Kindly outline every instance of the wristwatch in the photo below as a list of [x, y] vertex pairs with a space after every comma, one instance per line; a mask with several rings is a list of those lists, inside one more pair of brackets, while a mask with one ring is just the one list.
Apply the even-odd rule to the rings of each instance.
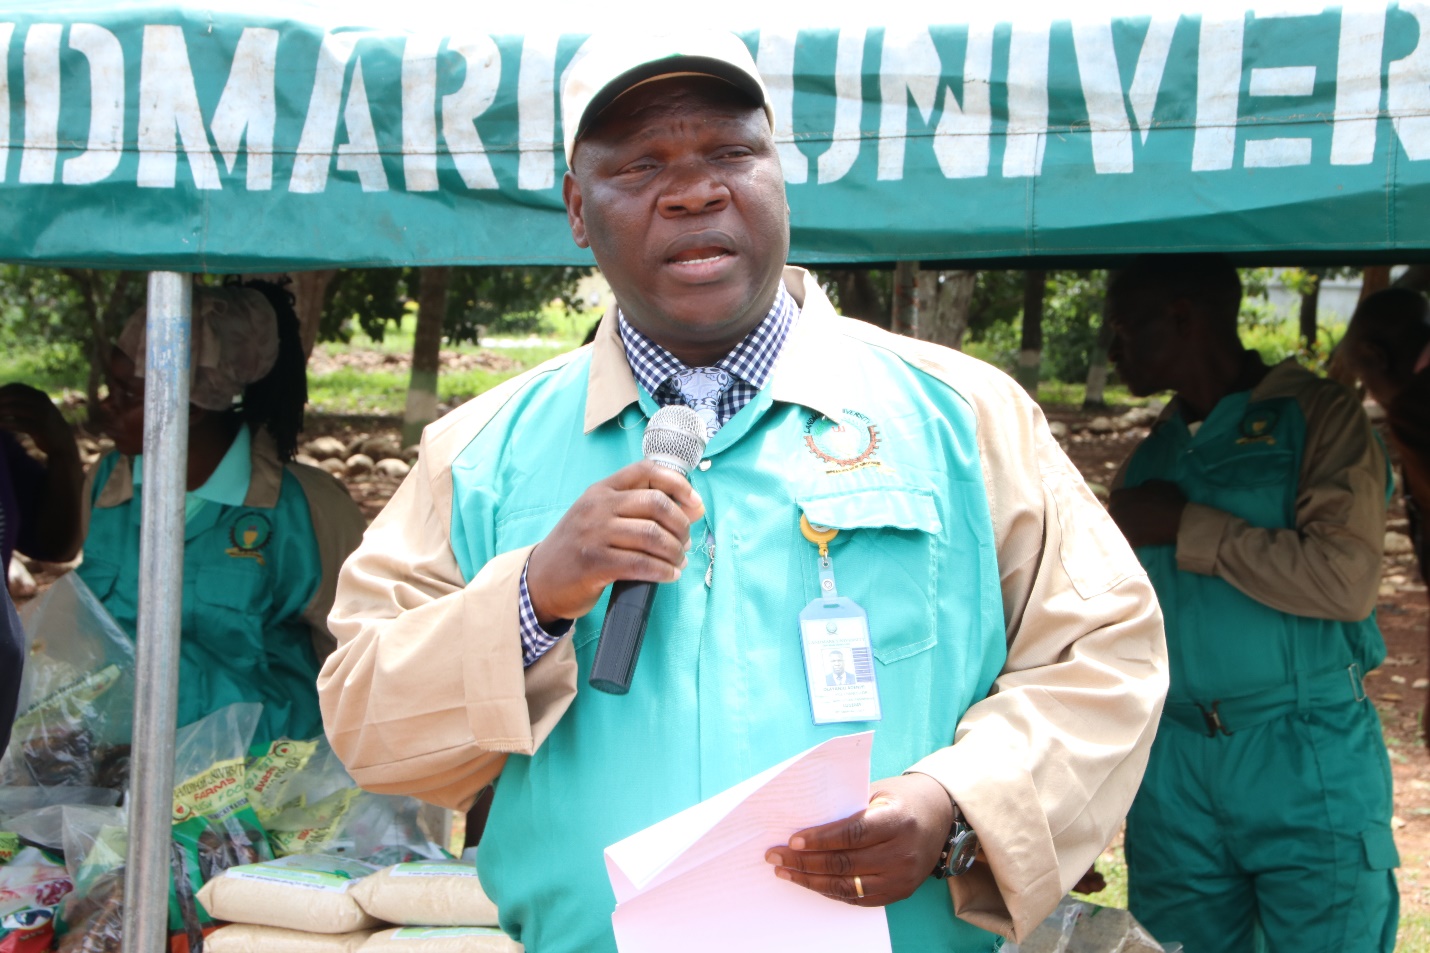
[[978, 848], [978, 838], [955, 804], [953, 823], [947, 840], [932, 874], [935, 878], [941, 879], [966, 873], [974, 865]]

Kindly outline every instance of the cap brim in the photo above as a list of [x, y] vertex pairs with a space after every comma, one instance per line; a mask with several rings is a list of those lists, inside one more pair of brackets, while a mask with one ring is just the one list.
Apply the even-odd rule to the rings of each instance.
[[710, 76], [729, 83], [750, 97], [756, 106], [765, 107], [765, 93], [758, 80], [747, 72], [723, 60], [712, 57], [687, 55], [667, 57], [642, 64], [620, 74], [604, 85], [590, 101], [582, 113], [573, 141], [578, 142], [589, 130], [599, 116], [621, 96], [640, 85], [667, 76], [692, 75]]

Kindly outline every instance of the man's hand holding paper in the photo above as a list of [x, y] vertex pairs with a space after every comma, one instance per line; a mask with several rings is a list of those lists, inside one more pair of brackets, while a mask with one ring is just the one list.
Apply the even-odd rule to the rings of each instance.
[[927, 775], [912, 773], [874, 782], [867, 809], [838, 821], [802, 830], [793, 835], [787, 845], [767, 851], [766, 861], [774, 865], [776, 876], [837, 900], [862, 906], [883, 906], [909, 897], [927, 878], [938, 859], [953, 818], [953, 805], [943, 786]]

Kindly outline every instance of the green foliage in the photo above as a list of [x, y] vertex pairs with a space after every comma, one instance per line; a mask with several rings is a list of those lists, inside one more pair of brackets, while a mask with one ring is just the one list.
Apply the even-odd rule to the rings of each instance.
[[[399, 416], [403, 413], [409, 374], [407, 370], [380, 370], [341, 367], [325, 374], [309, 374], [309, 398], [314, 410], [321, 413], [364, 414]], [[443, 371], [438, 377], [438, 399], [450, 403], [459, 403], [486, 391], [505, 380], [553, 357], [568, 349], [564, 344], [551, 343], [527, 348], [503, 348], [498, 353], [514, 362], [513, 367], [494, 370], [479, 368]], [[355, 335], [352, 345], [325, 345], [340, 350], [364, 348], [368, 343]], [[479, 350], [469, 345], [462, 345], [457, 350], [466, 352]], [[392, 341], [388, 339], [377, 348], [387, 352]], [[390, 334], [389, 338], [397, 338], [399, 334]]]
[[[537, 334], [553, 330], [545, 325], [548, 303], [559, 300], [568, 311], [577, 307], [575, 298], [577, 283], [591, 271], [587, 268], [561, 267], [465, 267], [452, 269], [444, 337], [449, 342], [475, 341], [480, 333], [499, 335]], [[319, 333], [320, 340], [350, 341], [355, 328], [378, 342], [415, 307], [419, 286], [419, 268], [390, 268], [386, 269], [347, 269], [339, 272], [330, 285]]]
[[547, 333], [557, 330], [546, 323], [546, 307], [550, 302], [560, 301], [565, 312], [577, 311], [576, 291], [578, 282], [592, 271], [588, 268], [558, 267], [490, 268], [462, 268], [453, 270], [446, 335], [451, 342], [475, 341], [481, 328], [494, 335], [513, 335]]
[[[403, 268], [340, 269], [329, 285], [324, 309], [319, 328], [319, 341], [350, 341], [355, 325], [374, 341], [381, 341], [389, 325], [399, 322], [406, 312], [409, 289], [409, 269]], [[411, 292], [416, 293], [416, 280], [412, 275]]]
[[17, 380], [37, 386], [46, 383], [59, 388], [85, 389], [91, 370], [90, 354], [107, 353], [107, 347], [129, 315], [142, 304], [144, 284], [136, 275], [83, 269], [56, 269], [22, 265], [0, 265], [0, 350], [6, 355], [11, 375], [4, 380]]
[[[1107, 272], [1103, 270], [1048, 272], [1044, 302], [1043, 327], [1042, 379], [1080, 383], [1086, 380], [1092, 349], [1096, 341], [1106, 294]], [[969, 351], [1004, 369], [1013, 369], [1021, 346], [1021, 327], [1023, 300], [1023, 272], [981, 272], [975, 290], [973, 307], [978, 310], [978, 322], [971, 325]]]

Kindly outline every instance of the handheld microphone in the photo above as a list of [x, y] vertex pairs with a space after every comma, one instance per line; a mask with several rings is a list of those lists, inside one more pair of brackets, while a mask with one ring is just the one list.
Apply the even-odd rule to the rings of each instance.
[[[607, 693], [621, 695], [628, 693], [658, 584], [652, 582], [622, 580], [613, 584], [588, 683], [594, 688]], [[645, 459], [686, 476], [700, 460], [706, 444], [706, 424], [695, 411], [683, 405], [671, 405], [659, 409], [652, 417], [643, 436], [643, 454]]]

